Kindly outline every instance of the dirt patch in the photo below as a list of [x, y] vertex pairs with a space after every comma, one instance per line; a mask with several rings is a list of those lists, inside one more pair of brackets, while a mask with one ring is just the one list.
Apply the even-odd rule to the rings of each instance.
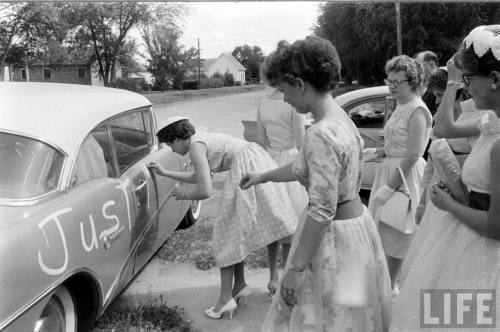
[[[213, 220], [209, 217], [201, 217], [195, 225], [187, 229], [175, 231], [159, 250], [157, 251], [156, 256], [168, 262], [188, 263], [192, 264], [201, 270], [208, 270], [216, 265], [212, 249], [212, 224]], [[267, 251], [265, 247], [248, 255], [244, 262], [247, 268], [267, 268]]]

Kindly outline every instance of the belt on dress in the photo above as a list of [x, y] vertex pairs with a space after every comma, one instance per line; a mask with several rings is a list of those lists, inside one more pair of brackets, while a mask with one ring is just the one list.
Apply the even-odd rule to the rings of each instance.
[[471, 191], [469, 195], [469, 207], [475, 209], [484, 211], [488, 211], [490, 206], [490, 195], [486, 193], [481, 193], [473, 191]]
[[287, 147], [277, 147], [269, 146], [268, 149], [274, 151], [279, 152], [291, 150], [296, 148], [295, 146]]

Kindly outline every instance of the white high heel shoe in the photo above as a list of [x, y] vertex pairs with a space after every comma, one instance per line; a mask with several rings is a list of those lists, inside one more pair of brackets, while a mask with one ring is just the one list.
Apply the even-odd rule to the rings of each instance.
[[248, 297], [251, 293], [251, 289], [247, 286], [245, 286], [238, 294], [234, 296], [234, 299], [237, 304], [240, 298], [243, 298], [245, 305], [247, 305]]
[[230, 313], [229, 314], [229, 318], [231, 321], [235, 308], [236, 310], [237, 304], [234, 299], [231, 299], [217, 312], [214, 311], [215, 306], [205, 310], [205, 315], [213, 319], [218, 319], [222, 318], [223, 314], [226, 312]]

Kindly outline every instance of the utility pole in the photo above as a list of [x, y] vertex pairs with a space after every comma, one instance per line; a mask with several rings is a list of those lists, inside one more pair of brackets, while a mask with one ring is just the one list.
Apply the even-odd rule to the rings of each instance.
[[400, 55], [402, 54], [402, 46], [401, 27], [400, 7], [400, 2], [396, 0], [395, 5], [396, 15], [396, 19], [397, 47], [397, 54]]
[[199, 38], [197, 39], [198, 43], [198, 89], [201, 89], [201, 68], [200, 51], [200, 43]]

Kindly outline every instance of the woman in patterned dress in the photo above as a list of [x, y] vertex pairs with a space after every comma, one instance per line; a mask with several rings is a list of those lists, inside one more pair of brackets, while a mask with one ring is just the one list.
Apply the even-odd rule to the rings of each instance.
[[391, 303], [389, 275], [382, 248], [375, 224], [368, 211], [361, 203], [358, 193], [360, 188], [363, 142], [357, 128], [346, 113], [334, 100], [330, 93], [340, 76], [340, 61], [335, 48], [330, 42], [315, 36], [310, 36], [305, 39], [297, 41], [284, 51], [276, 56], [265, 73], [268, 80], [284, 94], [284, 99], [302, 114], [310, 112], [315, 120], [313, 126], [307, 130], [301, 150], [295, 161], [289, 164], [268, 172], [247, 172], [240, 183], [243, 189], [271, 181], [280, 182], [300, 180], [305, 183], [309, 194], [309, 205], [301, 220], [294, 236], [290, 253], [280, 285], [262, 326], [263, 331], [385, 331], [388, 327]]
[[[463, 204], [457, 201], [437, 184], [433, 185], [429, 193], [432, 203], [444, 213], [434, 220], [434, 230], [427, 233], [409, 269], [394, 307], [391, 331], [405, 332], [420, 331], [422, 327], [420, 319], [422, 290], [450, 289], [491, 290], [496, 289], [496, 298], [492, 299], [493, 303], [500, 303], [500, 216], [500, 42], [500, 25], [475, 27], [464, 40], [457, 54], [448, 62], [449, 76], [450, 80], [444, 95], [441, 107], [451, 108], [462, 79], [479, 110], [493, 110], [482, 116], [479, 124], [480, 136], [463, 165], [461, 177], [469, 192], [469, 204]], [[450, 325], [440, 319], [441, 325], [425, 326], [427, 331], [442, 331], [444, 327], [451, 327], [453, 331], [470, 331], [473, 326], [459, 325]], [[471, 310], [472, 315], [464, 323], [478, 323], [480, 303], [475, 310]], [[462, 127], [463, 132], [474, 133], [474, 123], [455, 124]], [[499, 331], [496, 326], [475, 326], [482, 331]], [[500, 308], [497, 304], [495, 312], [484, 313], [485, 317], [500, 316]], [[487, 311], [489, 307], [485, 301], [483, 308]], [[464, 304], [469, 307], [470, 302]]]
[[240, 297], [247, 297], [251, 292], [244, 279], [244, 259], [251, 252], [273, 243], [294, 233], [298, 222], [284, 185], [268, 184], [256, 187], [250, 191], [244, 191], [239, 188], [238, 183], [243, 173], [250, 171], [262, 171], [276, 167], [276, 163], [261, 146], [255, 143], [251, 143], [228, 135], [208, 132], [197, 132], [186, 117], [173, 117], [168, 119], [161, 130], [157, 133], [160, 143], [165, 143], [171, 147], [173, 151], [181, 155], [188, 153], [195, 172], [177, 172], [165, 170], [157, 163], [152, 163], [148, 166], [159, 174], [184, 182], [197, 184], [196, 190], [185, 192], [180, 188], [175, 188], [173, 194], [177, 199], [190, 200], [200, 200], [209, 198], [212, 190], [211, 173], [229, 171], [223, 186], [217, 218], [214, 223], [212, 242], [216, 261], [220, 268], [221, 276], [221, 294], [215, 305], [204, 312], [209, 318], [219, 319], [227, 311], [231, 319]]

